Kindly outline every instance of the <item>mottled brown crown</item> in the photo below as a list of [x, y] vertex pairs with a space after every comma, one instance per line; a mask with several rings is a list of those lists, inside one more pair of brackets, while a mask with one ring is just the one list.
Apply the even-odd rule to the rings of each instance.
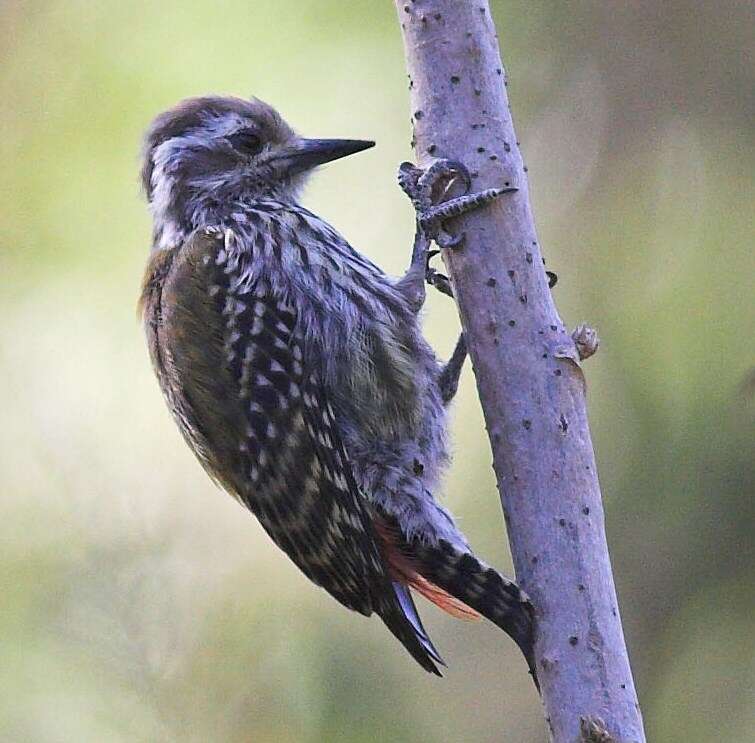
[[142, 185], [149, 199], [151, 195], [152, 185], [151, 181], [154, 168], [153, 154], [155, 149], [168, 140], [205, 127], [213, 118], [219, 119], [230, 114], [235, 114], [247, 120], [250, 125], [258, 129], [261, 138], [267, 142], [283, 142], [293, 136], [293, 131], [273, 107], [257, 98], [249, 100], [236, 97], [208, 96], [186, 98], [154, 119], [145, 136], [143, 151], [143, 162], [140, 176]]

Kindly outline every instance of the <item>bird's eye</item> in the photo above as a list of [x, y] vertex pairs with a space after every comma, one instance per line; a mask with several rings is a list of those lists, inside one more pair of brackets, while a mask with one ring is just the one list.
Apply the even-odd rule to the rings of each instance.
[[251, 129], [242, 129], [230, 135], [226, 138], [234, 149], [243, 154], [251, 156], [258, 154], [262, 148], [262, 142], [259, 136]]

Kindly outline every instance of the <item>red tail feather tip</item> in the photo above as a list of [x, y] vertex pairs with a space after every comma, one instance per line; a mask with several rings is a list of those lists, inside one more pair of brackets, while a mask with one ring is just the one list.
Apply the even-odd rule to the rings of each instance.
[[390, 574], [392, 579], [412, 588], [441, 609], [456, 618], [464, 620], [476, 620], [480, 618], [479, 613], [428, 580], [418, 572], [411, 557], [403, 552], [397, 545], [392, 533], [392, 529], [380, 520], [376, 519], [376, 530], [380, 539], [384, 558], [388, 564]]

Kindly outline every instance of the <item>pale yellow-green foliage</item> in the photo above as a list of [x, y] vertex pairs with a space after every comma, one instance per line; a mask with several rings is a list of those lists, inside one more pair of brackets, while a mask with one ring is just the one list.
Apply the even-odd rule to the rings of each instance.
[[[185, 96], [210, 92], [256, 95], [273, 103], [303, 134], [377, 139], [378, 148], [326, 168], [315, 177], [305, 202], [387, 270], [398, 274], [409, 260], [412, 211], [395, 183], [396, 165], [411, 156], [404, 64], [392, 2], [91, 2], [5, 2], [0, 8], [0, 283], [0, 477], [0, 740], [43, 741], [541, 741], [545, 735], [538, 702], [513, 643], [490, 625], [460, 623], [422, 604], [427, 625], [450, 667], [443, 681], [422, 673], [380, 623], [349, 614], [304, 579], [236, 502], [215, 490], [188, 451], [165, 410], [150, 368], [134, 308], [149, 241], [149, 219], [137, 185], [139, 137], [153, 115]], [[568, 324], [587, 320], [599, 327], [603, 348], [586, 363], [592, 422], [619, 593], [650, 740], [696, 742], [749, 739], [753, 729], [753, 391], [741, 386], [753, 369], [752, 152], [752, 71], [746, 67], [747, 16], [744, 3], [600, 3], [512, 2], [495, 4], [511, 80], [510, 92], [548, 266], [560, 275], [555, 297]], [[454, 461], [444, 496], [482, 557], [511, 572], [487, 443], [469, 369], [455, 405]], [[458, 327], [452, 303], [433, 295], [426, 310], [428, 334], [443, 354], [450, 353]]]

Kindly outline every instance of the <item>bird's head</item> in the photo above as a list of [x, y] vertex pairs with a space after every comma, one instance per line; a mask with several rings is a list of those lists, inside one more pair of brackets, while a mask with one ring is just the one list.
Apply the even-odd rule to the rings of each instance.
[[272, 107], [257, 99], [247, 100], [230, 97], [200, 97], [187, 99], [157, 117], [147, 132], [141, 178], [154, 217], [156, 239], [164, 245], [177, 242], [189, 232], [223, 213], [238, 210], [238, 202], [270, 197], [285, 202], [295, 201], [308, 173], [316, 166], [358, 152], [374, 145], [371, 141], [335, 139], [308, 139], [299, 137]]

